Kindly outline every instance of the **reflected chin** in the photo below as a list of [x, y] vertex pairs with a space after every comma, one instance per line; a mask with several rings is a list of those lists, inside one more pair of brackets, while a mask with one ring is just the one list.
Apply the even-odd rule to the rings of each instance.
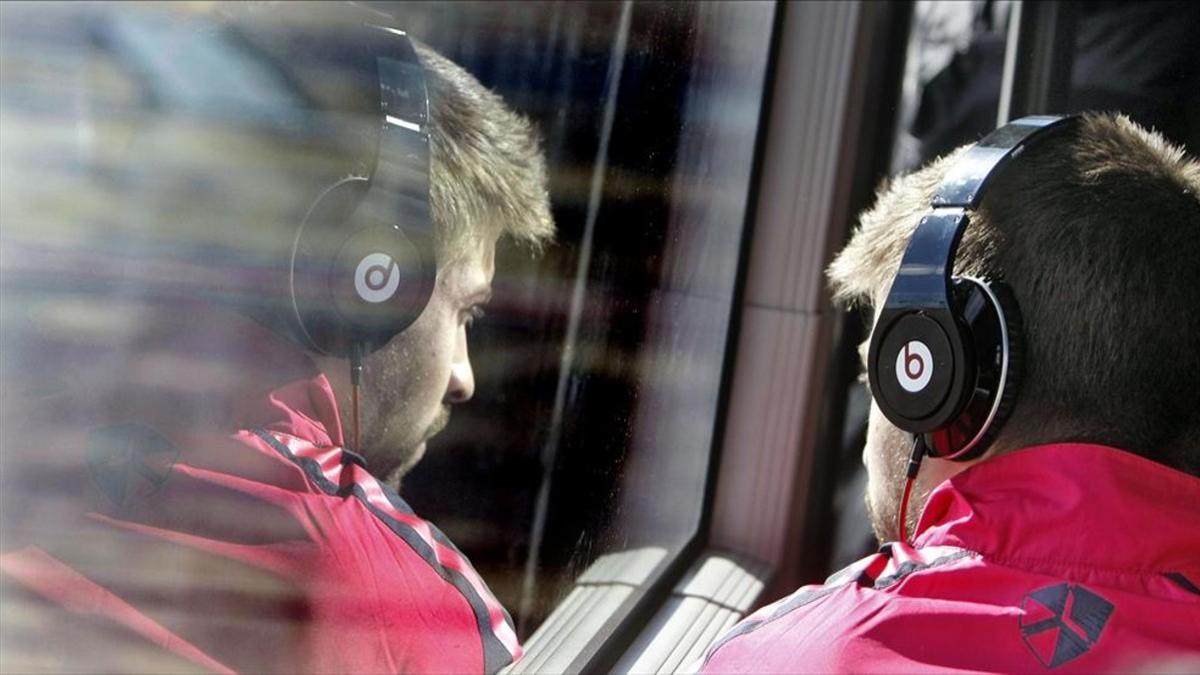
[[389, 455], [394, 463], [389, 470], [384, 468], [385, 482], [398, 490], [401, 479], [422, 460], [426, 453], [428, 440], [439, 433], [447, 426], [449, 419], [449, 408], [442, 408], [420, 437], [422, 439], [414, 445], [409, 446]]
[[406, 473], [414, 467], [425, 455], [427, 447], [427, 443], [423, 441], [409, 451], [407, 459], [399, 469], [402, 473]]
[[427, 444], [423, 441], [416, 446], [402, 453], [402, 459], [400, 464], [387, 475], [384, 482], [391, 486], [398, 491], [401, 481], [406, 474], [419, 463], [425, 455]]

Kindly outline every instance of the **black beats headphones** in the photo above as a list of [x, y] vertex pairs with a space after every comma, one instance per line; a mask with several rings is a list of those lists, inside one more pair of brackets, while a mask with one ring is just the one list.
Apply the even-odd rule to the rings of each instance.
[[1022, 362], [1022, 329], [1019, 308], [1005, 283], [952, 275], [955, 253], [970, 219], [969, 211], [980, 205], [987, 183], [1035, 141], [1064, 128], [1073, 118], [1039, 116], [1022, 118], [995, 130], [976, 144], [948, 172], [933, 197], [932, 210], [922, 218], [912, 236], [872, 334], [868, 360], [868, 376], [876, 403], [887, 419], [900, 429], [921, 437], [930, 456], [966, 461], [980, 456], [996, 436], [1016, 401]]
[[292, 314], [288, 334], [316, 352], [356, 360], [378, 349], [416, 320], [432, 295], [436, 274], [429, 194], [430, 163], [428, 94], [423, 70], [408, 36], [395, 29], [367, 26], [364, 41], [375, 56], [379, 85], [379, 140], [374, 169], [368, 177], [345, 178], [324, 189], [308, 210], [294, 237], [288, 270]]

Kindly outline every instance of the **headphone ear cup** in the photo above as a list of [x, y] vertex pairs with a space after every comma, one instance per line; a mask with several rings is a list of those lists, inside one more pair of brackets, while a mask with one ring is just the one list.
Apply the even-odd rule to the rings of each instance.
[[926, 442], [931, 456], [958, 461], [972, 460], [982, 455], [997, 436], [1015, 404], [1019, 391], [1024, 358], [1023, 325], [1018, 305], [1010, 289], [1002, 283], [989, 283], [969, 277], [955, 277], [953, 281], [955, 312], [963, 328], [964, 340], [972, 345], [974, 370], [966, 399], [956, 418], [926, 436]]
[[293, 247], [290, 270], [290, 289], [294, 313], [293, 332], [306, 347], [334, 356], [349, 356], [357, 346], [366, 355], [380, 348], [417, 319], [432, 294], [436, 273], [432, 241], [417, 235], [428, 228], [414, 228], [408, 233], [398, 225], [382, 221], [375, 215], [388, 210], [370, 202], [370, 182], [363, 178], [347, 178], [330, 187], [314, 202], [297, 233]]
[[1014, 409], [1023, 381], [1025, 361], [1025, 342], [1023, 318], [1015, 296], [1008, 284], [1001, 282], [993, 282], [988, 285], [998, 304], [1008, 337], [1007, 373], [994, 418], [977, 443], [980, 455], [987, 450], [997, 437]]

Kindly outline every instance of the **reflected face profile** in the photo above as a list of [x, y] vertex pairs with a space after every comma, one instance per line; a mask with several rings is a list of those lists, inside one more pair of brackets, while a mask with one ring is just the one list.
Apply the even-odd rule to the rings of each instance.
[[[474, 394], [475, 385], [468, 344], [467, 328], [489, 300], [494, 273], [495, 237], [472, 247], [440, 268], [430, 301], [416, 321], [379, 350], [364, 359], [360, 399], [362, 448], [352, 448], [366, 458], [372, 472], [394, 485], [423, 457], [427, 441], [445, 428], [450, 418], [451, 406], [468, 401]], [[321, 369], [332, 379], [348, 441], [352, 416], [349, 385], [342, 366], [330, 363]]]

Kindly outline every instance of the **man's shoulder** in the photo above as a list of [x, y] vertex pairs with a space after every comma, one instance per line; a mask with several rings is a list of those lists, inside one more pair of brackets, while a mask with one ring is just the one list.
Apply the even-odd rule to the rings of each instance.
[[704, 666], [707, 672], [909, 672], [966, 671], [1021, 672], [1053, 667], [1063, 672], [1092, 672], [1128, 669], [1147, 653], [1170, 654], [1195, 652], [1194, 626], [1200, 619], [1200, 594], [1184, 573], [1142, 575], [1124, 571], [1124, 584], [1105, 583], [1112, 575], [1053, 575], [1042, 565], [1029, 566], [954, 547], [911, 548], [894, 544], [833, 576], [823, 585], [806, 587], [748, 617], [711, 647]]
[[428, 592], [442, 575], [435, 568], [439, 532], [423, 520], [395, 493], [369, 474], [361, 457], [337, 445], [321, 444], [283, 430], [255, 427], [233, 432], [158, 432], [148, 427], [128, 424], [102, 428], [92, 433], [87, 467], [96, 493], [88, 510], [103, 517], [93, 523], [105, 531], [137, 532], [146, 538], [225, 557], [245, 559], [304, 581], [305, 585], [321, 585], [326, 579], [343, 586], [370, 573], [395, 571], [410, 579], [429, 575]]
[[[416, 670], [444, 667], [447, 653], [461, 650], [462, 636], [467, 634], [481, 638], [484, 670], [491, 673], [516, 659], [522, 653], [510, 617], [462, 552], [437, 527], [421, 518], [392, 488], [369, 473], [363, 458], [341, 447], [326, 448], [284, 433], [253, 429], [250, 441], [260, 443], [302, 469], [314, 492], [337, 503], [321, 517], [330, 520], [324, 545], [336, 554], [332, 558], [369, 571], [356, 577], [364, 580], [384, 616], [411, 616], [407, 630], [418, 630], [422, 624], [428, 628], [425, 646], [411, 654]], [[389, 592], [374, 596], [381, 587]]]
[[307, 538], [329, 553], [321, 557], [334, 559], [344, 566], [359, 564], [374, 569], [386, 558], [410, 574], [412, 566], [437, 566], [437, 546], [453, 547], [441, 532], [424, 520], [392, 489], [369, 472], [362, 457], [341, 446], [320, 444], [287, 432], [262, 428], [252, 428], [237, 433], [229, 439], [250, 456], [232, 470], [234, 480], [243, 480], [249, 485], [239, 487], [289, 512], [307, 530]]
[[[436, 527], [418, 517], [397, 494], [369, 475], [358, 456], [337, 446], [321, 445], [281, 431], [254, 428], [238, 432], [168, 433], [127, 425], [104, 430], [91, 468], [100, 491], [81, 520], [73, 520], [80, 546], [51, 555], [37, 551], [4, 558], [0, 576], [49, 612], [68, 611], [82, 594], [110, 599], [89, 609], [86, 634], [103, 635], [132, 620], [139, 638], [171, 643], [170, 651], [198, 663], [209, 657], [236, 670], [286, 670], [292, 659], [325, 670], [385, 670], [399, 663], [416, 670], [495, 671], [521, 653], [507, 616], [465, 558]], [[233, 640], [227, 634], [249, 620], [257, 630]], [[62, 578], [74, 580], [75, 591], [59, 593]], [[205, 606], [204, 613], [174, 611], [184, 606]], [[352, 642], [363, 649], [345, 650]]]
[[945, 592], [959, 583], [954, 578], [973, 574], [981, 565], [979, 554], [960, 548], [943, 545], [919, 549], [892, 544], [832, 575], [824, 584], [806, 586], [754, 613], [725, 634], [710, 649], [704, 665], [708, 672], [817, 671], [858, 671], [872, 667], [861, 647], [865, 644], [885, 644], [905, 631], [897, 622], [943, 602], [954, 603], [953, 595]]

